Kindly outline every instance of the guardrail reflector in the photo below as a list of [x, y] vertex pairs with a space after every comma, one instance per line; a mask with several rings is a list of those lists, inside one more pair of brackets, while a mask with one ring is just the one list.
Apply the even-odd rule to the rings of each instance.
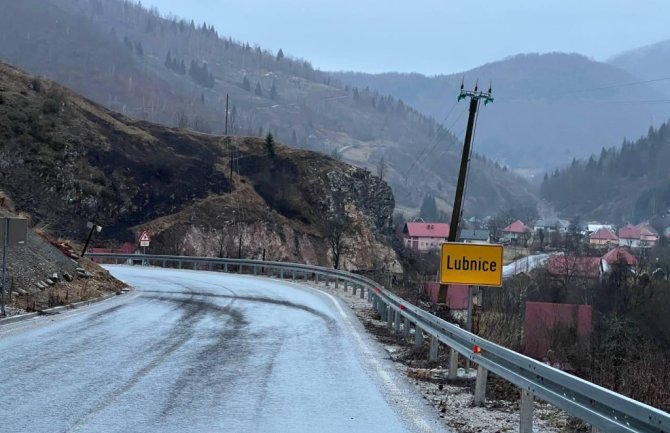
[[482, 350], [480, 346], [476, 345], [474, 345], [473, 349], [473, 353], [478, 354], [482, 352]]
[[381, 289], [379, 288], [375, 288], [374, 290], [379, 293], [381, 293]]
[[407, 308], [405, 306], [401, 304], [399, 308], [401, 308], [399, 309], [403, 311]]

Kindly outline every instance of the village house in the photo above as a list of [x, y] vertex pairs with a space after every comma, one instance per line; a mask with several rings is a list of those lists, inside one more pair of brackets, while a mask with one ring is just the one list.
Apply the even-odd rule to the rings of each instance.
[[593, 246], [605, 246], [609, 247], [619, 245], [619, 239], [616, 235], [610, 228], [602, 227], [590, 235], [589, 236], [589, 244]]
[[419, 222], [407, 222], [403, 230], [404, 236], [404, 244], [406, 248], [412, 249], [418, 251], [427, 251], [439, 249], [443, 243], [447, 242], [449, 231], [449, 223]]
[[549, 257], [547, 264], [547, 270], [550, 275], [563, 278], [584, 278], [588, 279], [600, 277], [603, 271], [601, 264], [601, 257], [577, 256], [554, 255]]
[[462, 229], [457, 241], [472, 244], [488, 244], [490, 239], [490, 233], [488, 230], [478, 229]]
[[535, 224], [534, 229], [536, 233], [541, 230], [546, 233], [550, 233], [556, 231], [562, 234], [566, 233], [569, 227], [569, 223], [567, 220], [563, 220], [556, 218], [547, 218], [538, 220]]
[[648, 248], [655, 245], [659, 238], [658, 233], [647, 223], [642, 223], [636, 226], [629, 224], [619, 229], [618, 234], [620, 246], [626, 246], [632, 248]]
[[524, 223], [520, 219], [508, 225], [502, 232], [503, 234], [502, 238], [503, 242], [509, 242], [517, 244], [521, 244], [525, 243], [528, 239], [532, 230]]
[[579, 278], [593, 279], [600, 278], [602, 275], [612, 271], [617, 266], [625, 266], [629, 268], [635, 267], [638, 263], [636, 259], [626, 247], [617, 246], [609, 251], [601, 257], [591, 256], [575, 256], [555, 255], [550, 257], [547, 263], [547, 271], [553, 276], [565, 278], [570, 278], [574, 277]]

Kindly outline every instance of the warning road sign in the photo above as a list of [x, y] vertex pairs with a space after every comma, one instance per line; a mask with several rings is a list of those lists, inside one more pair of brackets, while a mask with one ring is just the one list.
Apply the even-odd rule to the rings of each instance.
[[443, 243], [442, 247], [441, 264], [441, 284], [457, 284], [491, 286], [502, 286], [503, 250], [502, 245], [488, 245], [453, 243]]
[[139, 242], [141, 247], [148, 247], [150, 243], [151, 240], [149, 235], [147, 231], [143, 231], [139, 238]]

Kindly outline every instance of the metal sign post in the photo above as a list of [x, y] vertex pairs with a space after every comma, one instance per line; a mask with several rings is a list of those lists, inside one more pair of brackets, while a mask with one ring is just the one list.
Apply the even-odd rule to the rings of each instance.
[[150, 238], [148, 231], [144, 230], [141, 234], [139, 238], [139, 243], [143, 254], [146, 255], [146, 248], [149, 247], [151, 239]]
[[27, 219], [21, 218], [2, 218], [0, 221], [0, 225], [2, 228], [0, 233], [1, 237], [3, 253], [2, 268], [2, 287], [0, 291], [0, 315], [4, 316], [6, 315], [5, 304], [5, 293], [7, 285], [7, 249], [8, 245], [23, 244], [27, 241]]

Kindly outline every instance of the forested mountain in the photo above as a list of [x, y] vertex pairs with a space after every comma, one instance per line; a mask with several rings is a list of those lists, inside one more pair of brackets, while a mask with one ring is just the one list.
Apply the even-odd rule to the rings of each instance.
[[545, 177], [541, 190], [542, 197], [553, 203], [557, 209], [566, 217], [581, 217], [615, 223], [636, 222], [665, 216], [670, 208], [670, 172], [667, 165], [670, 160], [670, 124], [664, 123], [657, 129], [650, 129], [647, 136], [634, 142], [625, 141], [620, 148], [602, 149], [599, 157], [594, 156], [586, 160], [574, 160], [568, 168], [557, 170]]
[[[264, 135], [271, 131], [278, 141], [327, 153], [375, 171], [379, 167], [393, 188], [398, 204], [416, 209], [425, 194], [435, 195], [445, 210], [452, 199], [461, 146], [454, 135], [427, 115], [418, 112], [397, 98], [369, 89], [336, 85], [329, 76], [314, 69], [308, 62], [292, 58], [281, 50], [275, 53], [221, 36], [212, 26], [163, 17], [132, 2], [117, 0], [23, 0], [19, 2], [3, 0], [0, 18], [0, 58], [33, 72], [47, 76], [118, 112], [141, 119], [205, 132], [222, 133], [225, 129], [226, 94], [230, 96], [229, 133], [237, 135]], [[480, 157], [474, 156], [466, 213], [479, 214], [495, 213], [504, 204], [533, 202], [535, 197], [519, 179]]]
[[349, 85], [370, 88], [399, 97], [422, 112], [432, 116], [449, 126], [468, 108], [463, 103], [452, 110], [463, 78], [467, 89], [471, 89], [479, 79], [480, 88], [487, 89], [492, 80], [495, 102], [481, 110], [474, 149], [492, 159], [516, 168], [525, 168], [540, 171], [569, 164], [573, 157], [586, 157], [626, 137], [635, 139], [643, 135], [649, 126], [670, 117], [670, 107], [644, 103], [649, 99], [658, 99], [660, 95], [647, 85], [625, 85], [639, 80], [620, 69], [573, 54], [539, 54], [518, 55], [458, 74], [429, 77], [417, 74], [387, 74], [333, 73], [333, 77]]

